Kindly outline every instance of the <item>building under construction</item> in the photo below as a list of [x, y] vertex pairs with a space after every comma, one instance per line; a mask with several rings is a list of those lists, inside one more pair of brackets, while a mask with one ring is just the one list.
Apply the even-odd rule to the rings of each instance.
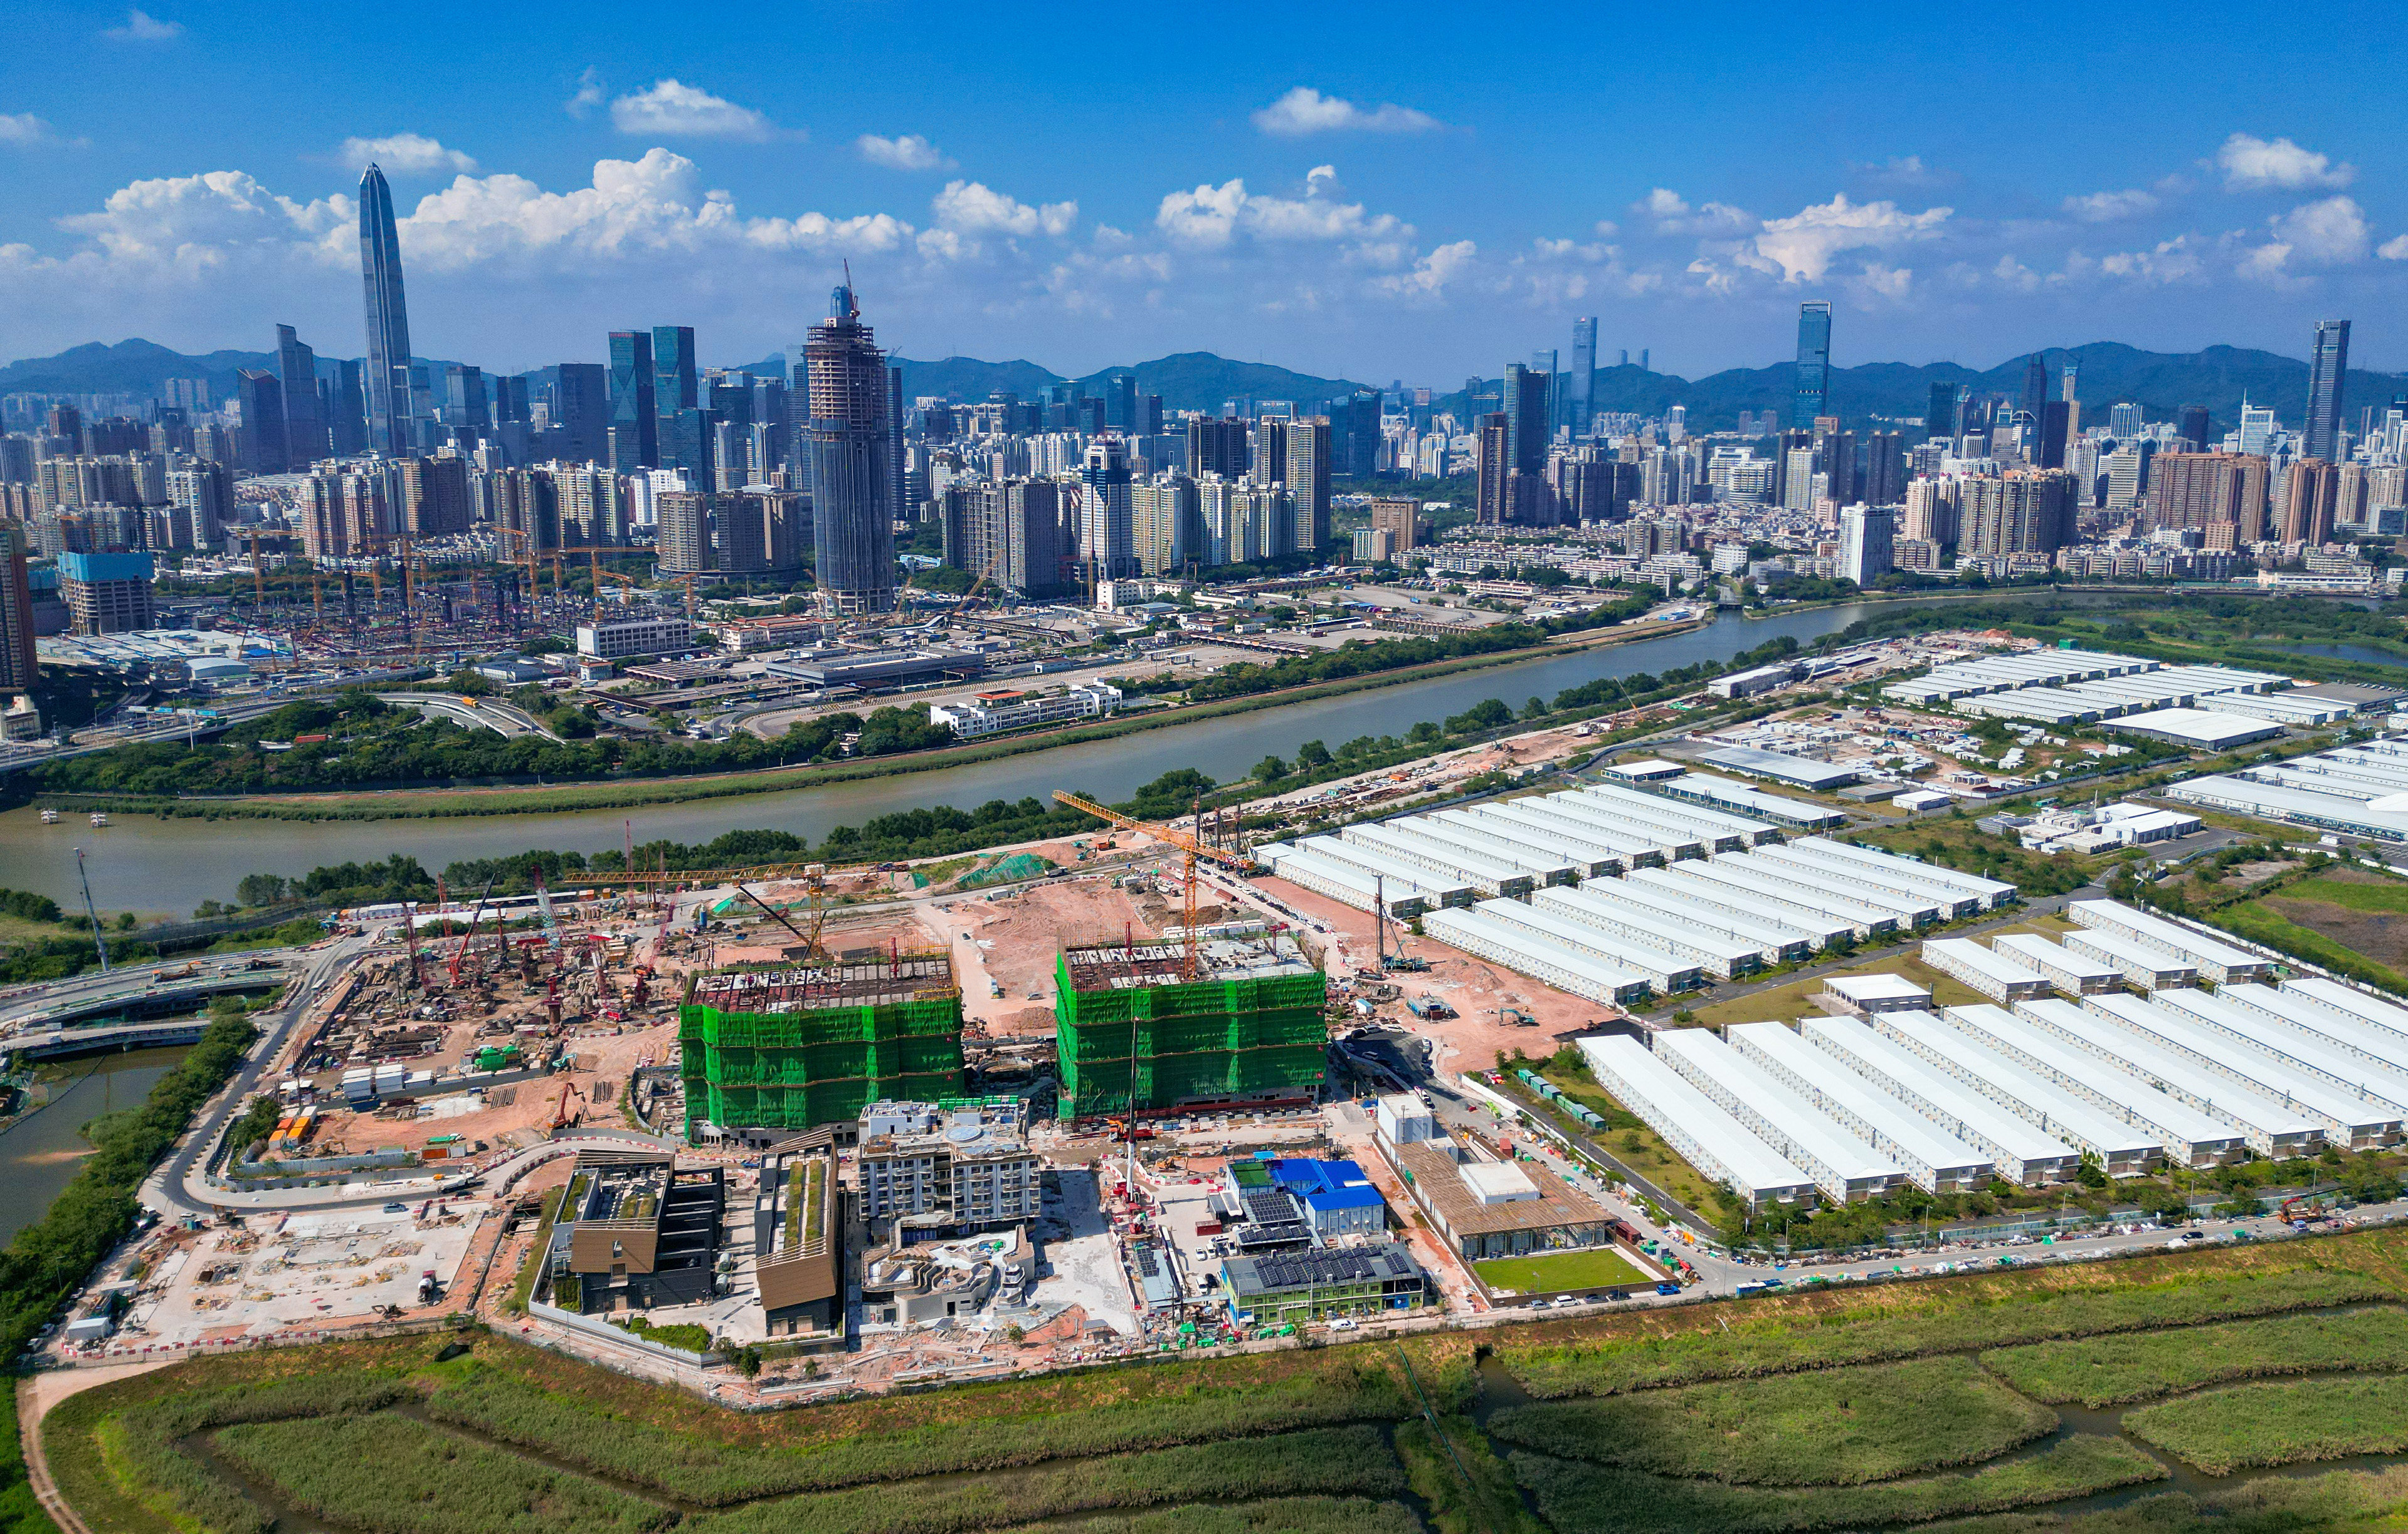
[[948, 954], [903, 952], [878, 958], [804, 967], [735, 969], [701, 974], [691, 982], [681, 1010], [681, 1070], [690, 1140], [729, 1139], [764, 1146], [827, 1123], [850, 1127], [868, 1104], [888, 1099], [932, 1100], [961, 1096], [964, 1071], [960, 996]]
[[1057, 1038], [1061, 1078], [1060, 1116], [1065, 1119], [1209, 1107], [1317, 1100], [1326, 1074], [1326, 977], [1305, 959], [1293, 939], [1283, 936], [1244, 940], [1214, 940], [1198, 945], [1191, 976], [1186, 948], [1178, 944], [1109, 945], [1066, 950], [1057, 960]]

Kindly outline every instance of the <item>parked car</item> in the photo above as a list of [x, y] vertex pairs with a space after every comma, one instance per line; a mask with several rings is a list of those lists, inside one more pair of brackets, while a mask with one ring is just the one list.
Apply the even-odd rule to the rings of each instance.
[[1676, 1296], [1681, 1292], [1679, 1284], [1667, 1281], [1657, 1283], [1655, 1286], [1655, 1292], [1660, 1296]]

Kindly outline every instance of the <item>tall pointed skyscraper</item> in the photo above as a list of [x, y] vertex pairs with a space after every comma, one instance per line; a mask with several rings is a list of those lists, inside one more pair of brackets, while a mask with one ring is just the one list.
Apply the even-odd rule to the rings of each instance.
[[818, 584], [823, 599], [838, 613], [890, 611], [897, 605], [892, 519], [896, 498], [890, 483], [887, 425], [889, 380], [883, 355], [875, 346], [872, 329], [863, 323], [850, 285], [835, 288], [827, 319], [811, 328], [804, 347], [812, 481]]
[[389, 185], [374, 163], [363, 174], [359, 197], [359, 225], [366, 302], [366, 362], [364, 379], [366, 399], [368, 449], [391, 456], [404, 456], [415, 451], [410, 383], [410, 351], [396, 222]]
[[2351, 322], [2346, 320], [2318, 321], [2315, 333], [2308, 402], [2302, 446], [2303, 456], [2337, 463], [2341, 448], [2342, 413]]

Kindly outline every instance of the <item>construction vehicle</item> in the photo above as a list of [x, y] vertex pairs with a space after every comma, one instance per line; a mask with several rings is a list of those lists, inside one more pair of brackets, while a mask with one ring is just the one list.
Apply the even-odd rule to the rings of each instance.
[[581, 1120], [582, 1114], [581, 1110], [573, 1118], [568, 1110], [568, 1103], [575, 1090], [573, 1082], [564, 1079], [560, 1095], [555, 1104], [555, 1110], [550, 1126], [550, 1132], [555, 1134], [564, 1128], [571, 1126]]
[[1426, 1020], [1442, 1020], [1452, 1018], [1457, 1015], [1454, 1010], [1443, 1001], [1431, 995], [1426, 993], [1406, 1002], [1407, 1009], [1416, 1017]]
[[1519, 1009], [1508, 1006], [1501, 1006], [1496, 1009], [1499, 1025], [1509, 1025], [1519, 1026], [1538, 1026], [1538, 1021], [1534, 1016]]

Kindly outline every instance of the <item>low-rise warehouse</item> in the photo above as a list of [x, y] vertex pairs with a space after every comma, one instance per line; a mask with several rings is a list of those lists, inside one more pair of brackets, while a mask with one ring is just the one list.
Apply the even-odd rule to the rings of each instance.
[[1571, 880], [1550, 876], [1545, 882], [1558, 884], [1618, 872], [1627, 864], [1624, 855], [1610, 849], [1576, 845], [1569, 840], [1470, 810], [1450, 810], [1428, 816], [1428, 824], [1455, 834], [1467, 845], [1493, 848], [1551, 869], [1558, 865], [1570, 870]]
[[1763, 964], [1776, 964], [1805, 957], [1815, 945], [1807, 933], [1792, 925], [1763, 918], [1752, 919], [1726, 910], [1720, 910], [1657, 886], [1627, 877], [1584, 881], [1580, 889], [1663, 922], [1669, 922], [1694, 932], [1712, 935], [1752, 950]]
[[1920, 950], [1924, 963], [2002, 1004], [2046, 995], [2052, 985], [2046, 977], [1968, 939], [1928, 939]]
[[1756, 1209], [1773, 1203], [1811, 1203], [1816, 1192], [1813, 1179], [1632, 1038], [1618, 1036], [1581, 1038], [1576, 1042], [1594, 1078], [1613, 1099], [1642, 1121], [1705, 1177], [1730, 1189]]
[[1583, 860], [1566, 855], [1561, 848], [1535, 844], [1527, 839], [1514, 839], [1496, 834], [1459, 811], [1442, 811], [1391, 824], [1392, 827], [1524, 869], [1531, 876], [1533, 888], [1576, 882], [1589, 872]]
[[1654, 844], [1623, 838], [1572, 822], [1567, 817], [1549, 815], [1522, 809], [1522, 800], [1469, 807], [1465, 813], [1499, 834], [1522, 839], [1536, 836], [1604, 871], [1613, 872], [1663, 862], [1663, 855]]
[[1653, 911], [1642, 902], [1619, 898], [1612, 892], [1618, 880], [1593, 881], [1577, 889], [1554, 889], [1538, 892], [1530, 902], [1533, 909], [1560, 915], [1614, 939], [1626, 939], [1690, 961], [1722, 981], [1763, 968], [1766, 954], [1760, 946], [1742, 943]]
[[[1510, 900], [1484, 901], [1474, 911], [1562, 948], [1587, 955], [1599, 962], [1639, 971], [1659, 995], [1693, 988], [1701, 983], [1699, 964], [1652, 941], [1641, 941], [1626, 934], [1607, 932], [1549, 908]], [[1535, 972], [1507, 956], [1500, 961], [1525, 972]]]
[[1987, 1183], [1995, 1172], [1994, 1163], [1984, 1153], [1942, 1132], [1915, 1110], [1776, 1021], [1734, 1025], [1726, 1031], [1731, 1046], [1771, 1077], [1874, 1149], [1896, 1161], [1917, 1185], [1930, 1193], [1976, 1191]]
[[1297, 850], [1323, 863], [1343, 866], [1389, 883], [1418, 888], [1428, 910], [1442, 906], [1469, 907], [1481, 895], [1471, 884], [1406, 862], [1360, 842], [1346, 841], [1333, 835], [1309, 838], [1297, 845]]
[[1506, 864], [1407, 832], [1397, 825], [1348, 825], [1337, 839], [1345, 845], [1361, 847], [1403, 865], [1440, 876], [1443, 881], [1468, 885], [1484, 897], [1526, 896], [1535, 882], [1529, 872], [1517, 865]]
[[1991, 1048], [2139, 1129], [2163, 1146], [2169, 1157], [2197, 1168], [2240, 1160], [2249, 1148], [2247, 1134], [2231, 1122], [2214, 1116], [2169, 1094], [2153, 1080], [2129, 1071], [2111, 1058], [2092, 1054], [2029, 1021], [1993, 1005], [1943, 1008], [1942, 1019], [1968, 1039]]
[[2000, 910], [2021, 898], [2015, 885], [1894, 853], [1825, 838], [1813, 838], [1789, 844], [1794, 851], [1856, 866], [1907, 882], [1910, 888], [1956, 893], [1971, 904], [1958, 906], [1958, 913], [1969, 915], [1983, 910]]
[[1888, 870], [1865, 867], [1817, 853], [1810, 841], [1793, 845], [1758, 849], [1747, 855], [1757, 866], [1784, 869], [1785, 876], [1797, 882], [1828, 885], [1865, 903], [1899, 910], [1902, 922], [1911, 919], [1914, 925], [1927, 925], [1971, 914], [1980, 907], [1956, 892], [1938, 890], [1919, 881], [1895, 876]]
[[2167, 993], [2155, 1003], [2243, 1048], [2246, 1056], [2266, 1057], [2371, 1108], [2386, 1111], [2396, 1121], [2408, 1108], [2408, 1072], [2371, 1059], [2367, 1054], [2311, 1030], [2299, 1027], [2232, 999], [2228, 991], [2212, 995], [2194, 991]]
[[2408, 1076], [2408, 1037], [2309, 999], [2295, 988], [2297, 982], [2281, 989], [2252, 983], [2224, 987], [2215, 994], [2227, 1005], [2280, 1022], [2302, 1037], [2341, 1051], [2397, 1075]]
[[2238, 715], [2198, 709], [2174, 708], [2159, 710], [2102, 722], [2100, 727], [2110, 732], [2131, 735], [2203, 751], [2220, 751], [2284, 735], [2284, 724]]
[[2204, 935], [2186, 926], [2114, 900], [2076, 900], [2068, 904], [2065, 914], [2078, 925], [2123, 937], [2169, 952], [2195, 965], [2200, 974], [2217, 983], [2264, 980], [2272, 973], [2272, 961]]
[[2055, 998], [2019, 1004], [2015, 1015], [2043, 1032], [2098, 1056], [2212, 1119], [2240, 1129], [2251, 1150], [2268, 1158], [2284, 1159], [2315, 1153], [2325, 1140], [2323, 1126], [2304, 1103], [2261, 1089], [2230, 1072], [2214, 1068], [2186, 1046], [2186, 1036], [2143, 997], [2105, 994], [2080, 1004]]
[[2105, 960], [2084, 955], [2044, 937], [2032, 934], [2011, 934], [1992, 939], [1992, 950], [2008, 960], [2040, 973], [2061, 993], [2075, 996], [2118, 989], [2124, 978], [2121, 970]]
[[1842, 975], [1828, 977], [1820, 1003], [1853, 1014], [1865, 1015], [1882, 1011], [1928, 1010], [1931, 993], [1903, 977], [1886, 972], [1865, 975]]
[[2236, 775], [2209, 775], [2172, 784], [2163, 791], [2166, 796], [2200, 806], [2312, 828], [2394, 842], [2408, 841], [2408, 808], [2377, 808], [2386, 802], [2351, 795], [2315, 791], [2261, 780], [2250, 773]]
[[1761, 1137], [1789, 1161], [1807, 1172], [1828, 1197], [1844, 1202], [1879, 1197], [1907, 1179], [1903, 1168], [1701, 1028], [1674, 1029], [1656, 1036], [1656, 1054], [1701, 1092]]
[[2322, 977], [2299, 977], [2285, 981], [2282, 989], [2286, 994], [2295, 994], [2327, 1009], [2354, 1018], [2408, 1039], [2408, 1010], [2372, 996], [2351, 986]]
[[1509, 801], [1502, 806], [1538, 815], [1646, 849], [1658, 864], [1704, 856], [1708, 841], [1694, 829], [1618, 813], [1611, 808], [1562, 795]]
[[[1778, 825], [1786, 830], [1813, 832], [1843, 828], [1848, 821], [1844, 813], [1808, 802], [1770, 794], [1712, 774], [1690, 772], [1649, 781], [1647, 790], [1674, 799]], [[1822, 767], [1820, 763], [1808, 763], [1809, 767]]]
[[2095, 960], [2115, 968], [2133, 987], [2149, 992], [2196, 985], [2199, 970], [2192, 962], [2150, 945], [2119, 935], [2095, 930], [2077, 930], [2065, 934], [2062, 945], [2074, 954]]
[[[2166, 1088], [2213, 1113], [2254, 1129], [2264, 1125], [2273, 1146], [2252, 1145], [2270, 1156], [2315, 1154], [2325, 1140], [2360, 1151], [2399, 1142], [2402, 1107], [2357, 1086], [2344, 1087], [2304, 1068], [2293, 1055], [2276, 1054], [2211, 1025], [2191, 1006], [2112, 994], [2086, 999], [2086, 1010], [2108, 1019], [2155, 1053], [2132, 1056], [2167, 1080]], [[2304, 1122], [2309, 1131], [2291, 1145], [2272, 1133], [2271, 1113]], [[2187, 996], [2212, 1005], [2212, 999], [2196, 991]], [[2184, 1080], [2173, 1079], [2175, 1067], [2187, 1073]]]
[[1928, 898], [1912, 898], [1869, 888], [1863, 883], [1849, 884], [1817, 871], [1804, 870], [1749, 853], [1722, 854], [1709, 861], [1712, 867], [1753, 887], [1763, 889], [1782, 898], [1811, 904], [1856, 922], [1860, 936], [1867, 937], [1911, 929], [1938, 921], [1940, 904]]
[[1649, 977], [1631, 968], [1600, 961], [1584, 951], [1561, 944], [1477, 910], [1446, 910], [1423, 917], [1423, 930], [1428, 937], [1526, 974], [1576, 996], [1618, 1005], [1644, 998], [1653, 987]]
[[1254, 856], [1277, 877], [1359, 910], [1369, 910], [1383, 899], [1389, 915], [1408, 921], [1448, 902], [1438, 892], [1406, 877], [1389, 879], [1327, 857], [1308, 844], [1296, 847], [1274, 845], [1255, 849]]
[[1928, 1011], [1882, 1012], [1867, 1020], [1877, 1033], [2052, 1137], [2095, 1157], [2111, 1177], [2140, 1176], [2162, 1165], [2167, 1156], [2161, 1140], [2144, 1132], [1999, 1050], [1952, 1027]]
[[1470, 1160], [1452, 1140], [1430, 1140], [1386, 1147], [1416, 1202], [1444, 1240], [1467, 1260], [1475, 1261], [1547, 1251], [1598, 1247], [1611, 1243], [1608, 1217], [1601, 1208], [1580, 1196], [1537, 1163]]
[[1862, 1022], [1835, 1016], [1800, 1019], [1799, 1037], [1869, 1082], [1923, 1115], [1943, 1133], [1988, 1155], [2000, 1176], [2022, 1186], [2041, 1186], [2071, 1178], [2078, 1168], [2081, 1153], [1917, 1057], [1913, 1052]]
[[1699, 805], [1670, 802], [1658, 795], [1639, 788], [1613, 783], [1599, 783], [1570, 791], [1566, 797], [1644, 820], [1694, 828], [1699, 836], [1711, 839], [1710, 843], [1743, 847], [1783, 840], [1784, 834], [1779, 827], [1762, 821]]
[[1666, 868], [1639, 868], [1625, 877], [1631, 888], [1664, 893], [1724, 913], [1748, 925], [1736, 929], [1742, 934], [1793, 930], [1805, 934], [1810, 948], [1819, 951], [1832, 944], [1852, 941], [1856, 930], [1852, 923], [1801, 904], [1752, 893], [1737, 882], [1707, 877], [1703, 863], [1687, 863]]

